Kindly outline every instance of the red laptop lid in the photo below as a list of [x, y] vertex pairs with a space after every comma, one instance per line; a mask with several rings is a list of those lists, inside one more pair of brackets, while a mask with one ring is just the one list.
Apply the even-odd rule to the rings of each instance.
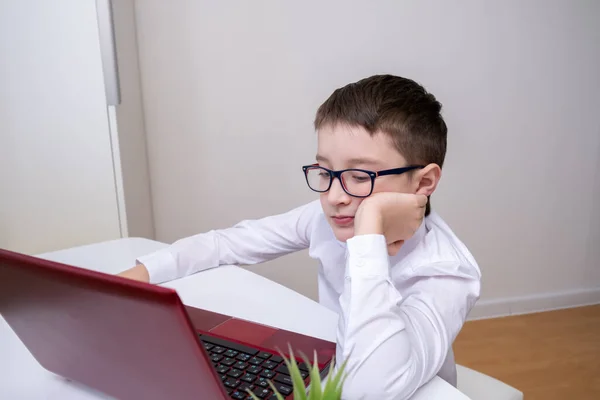
[[0, 313], [40, 364], [49, 371], [121, 399], [227, 399], [225, 392], [205, 353], [176, 292], [170, 289], [136, 282], [114, 276], [56, 263], [0, 249]]

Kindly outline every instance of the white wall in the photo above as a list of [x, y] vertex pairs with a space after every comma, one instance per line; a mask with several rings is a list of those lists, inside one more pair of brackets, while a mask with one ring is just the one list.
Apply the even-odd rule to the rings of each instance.
[[35, 254], [128, 236], [153, 237], [152, 211], [146, 151], [142, 102], [137, 53], [134, 0], [115, 1], [114, 14], [122, 100], [120, 106], [107, 106], [101, 57], [96, 5], [94, 1], [73, 0], [52, 4], [44, 0], [13, 0], [0, 2], [0, 173], [0, 248]]
[[[281, 212], [316, 197], [306, 187], [299, 167], [314, 160], [315, 140], [311, 122], [317, 107], [335, 88], [374, 73], [393, 73], [417, 79], [442, 101], [450, 131], [448, 157], [441, 186], [432, 203], [472, 250], [484, 273], [484, 291], [479, 315], [522, 311], [600, 300], [600, 119], [600, 26], [600, 1], [386, 1], [315, 1], [291, 2], [271, 1], [235, 2], [138, 0], [136, 11], [156, 234], [158, 240], [169, 241], [213, 228], [229, 226], [239, 220]], [[252, 268], [314, 298], [316, 294], [316, 265], [304, 253]]]
[[0, 1], [0, 248], [33, 254], [120, 237], [119, 206], [115, 193], [115, 177], [113, 162], [98, 36], [95, 2], [67, 1], [56, 4], [41, 0]]

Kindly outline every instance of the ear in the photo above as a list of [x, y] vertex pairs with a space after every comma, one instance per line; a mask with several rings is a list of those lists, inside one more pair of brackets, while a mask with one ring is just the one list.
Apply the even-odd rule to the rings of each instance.
[[415, 189], [415, 193], [430, 196], [435, 190], [441, 177], [441, 168], [436, 164], [430, 164], [415, 173], [414, 178], [416, 188]]

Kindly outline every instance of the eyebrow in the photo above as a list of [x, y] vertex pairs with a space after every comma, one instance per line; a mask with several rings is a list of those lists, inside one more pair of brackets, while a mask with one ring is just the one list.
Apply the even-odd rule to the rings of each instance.
[[[352, 167], [358, 165], [378, 165], [379, 161], [375, 159], [366, 157], [360, 157], [356, 158], [353, 158], [348, 160], [348, 165]], [[321, 155], [317, 154], [316, 159], [319, 162], [329, 162], [329, 160], [325, 157]]]
[[377, 165], [379, 164], [379, 160], [371, 158], [365, 157], [361, 157], [357, 158], [353, 158], [349, 160], [348, 161], [349, 165]]

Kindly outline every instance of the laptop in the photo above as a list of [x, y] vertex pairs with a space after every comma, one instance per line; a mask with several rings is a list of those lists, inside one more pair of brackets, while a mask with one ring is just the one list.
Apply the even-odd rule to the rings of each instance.
[[[0, 313], [40, 365], [51, 372], [119, 399], [198, 399], [215, 400], [251, 398], [246, 389], [250, 390], [262, 399], [276, 399], [268, 382], [272, 382], [286, 399], [293, 398], [292, 382], [280, 352], [287, 356], [290, 346], [296, 356], [301, 352], [310, 357], [316, 352], [322, 379], [326, 376], [335, 352], [335, 343], [184, 305], [174, 290], [0, 249]], [[300, 369], [308, 387], [310, 382], [307, 366], [302, 363]]]

